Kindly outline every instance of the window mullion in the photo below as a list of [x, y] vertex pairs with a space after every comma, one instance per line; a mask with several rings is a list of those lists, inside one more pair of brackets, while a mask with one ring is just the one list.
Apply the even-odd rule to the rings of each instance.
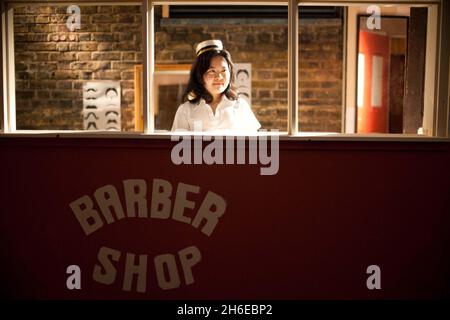
[[1, 5], [6, 6], [2, 8], [2, 50], [2, 60], [3, 80], [3, 108], [4, 132], [12, 132], [16, 130], [15, 89], [15, 73], [14, 50], [14, 37], [13, 20], [14, 10], [11, 6], [7, 6], [5, 3]]
[[8, 132], [7, 117], [7, 76], [5, 58], [6, 60], [6, 40], [5, 36], [6, 34], [5, 30], [6, 24], [6, 18], [5, 3], [0, 1], [0, 21], [1, 25], [0, 30], [1, 34], [0, 35], [1, 42], [0, 43], [0, 52], [1, 62], [0, 60], [1, 65], [0, 67], [2, 71], [1, 74], [1, 108], [0, 113], [2, 124], [3, 132]]
[[450, 96], [449, 97], [450, 87], [450, 63], [449, 58], [450, 44], [448, 40], [450, 39], [450, 5], [449, 1], [443, 1], [440, 5], [439, 33], [438, 58], [438, 74], [437, 91], [438, 95], [437, 99], [436, 134], [433, 136], [440, 137], [445, 137], [450, 138], [450, 106], [449, 102]]
[[298, 26], [298, 0], [289, 0], [288, 7], [288, 135], [295, 135], [298, 130], [298, 45], [298, 33], [299, 35]]
[[145, 0], [145, 6], [144, 10], [146, 26], [144, 33], [145, 54], [144, 65], [144, 75], [143, 77], [145, 86], [143, 102], [144, 101], [143, 119], [144, 123], [144, 133], [149, 134], [154, 133], [154, 111], [153, 98], [154, 94], [153, 92], [155, 55], [154, 48], [155, 43], [154, 38], [154, 1], [149, 0]]

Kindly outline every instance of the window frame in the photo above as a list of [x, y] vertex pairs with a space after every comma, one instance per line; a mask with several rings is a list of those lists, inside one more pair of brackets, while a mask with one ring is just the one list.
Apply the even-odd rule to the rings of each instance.
[[[422, 0], [418, 2], [410, 0], [384, 0], [380, 1], [350, 0], [313, 0], [301, 2], [297, 0], [274, 0], [270, 1], [250, 0], [243, 1], [179, 0], [145, 0], [141, 1], [131, 0], [114, 1], [110, 0], [102, 1], [78, 0], [79, 5], [141, 5], [143, 9], [143, 50], [144, 54], [143, 65], [143, 108], [144, 132], [103, 133], [104, 136], [138, 136], [143, 135], [155, 137], [171, 136], [170, 132], [163, 134], [155, 132], [155, 118], [153, 100], [153, 89], [155, 69], [154, 32], [154, 10], [156, 5], [198, 4], [207, 5], [277, 5], [288, 6], [288, 128], [287, 133], [280, 133], [287, 140], [312, 137], [325, 140], [343, 139], [366, 140], [389, 140], [403, 139], [435, 140], [448, 139], [450, 135], [450, 76], [447, 72], [450, 68], [449, 54], [450, 48], [450, 2], [442, 0]], [[424, 122], [428, 130], [425, 136], [397, 134], [373, 134], [369, 135], [351, 134], [346, 130], [347, 108], [349, 101], [355, 100], [356, 90], [351, 91], [351, 77], [356, 77], [350, 70], [348, 39], [350, 30], [349, 23], [348, 11], [344, 13], [344, 54], [342, 128], [341, 134], [329, 135], [316, 132], [311, 134], [298, 132], [298, 106], [299, 98], [298, 91], [299, 7], [305, 5], [337, 6], [335, 5], [349, 6], [374, 4], [411, 5], [435, 5], [433, 10], [429, 10], [429, 21], [433, 18], [436, 35], [432, 40], [427, 35], [427, 65], [433, 72], [426, 77], [433, 87], [428, 98], [432, 99], [432, 107], [424, 108], [428, 112]], [[2, 126], [0, 134], [45, 133], [54, 130], [16, 130], [15, 121], [15, 92], [14, 47], [14, 38], [12, 21], [14, 4], [35, 4], [49, 5], [74, 3], [68, 0], [42, 1], [12, 1], [1, 2], [1, 49], [2, 77], [1, 99], [2, 107], [1, 114]], [[103, 134], [84, 131], [55, 130], [58, 134], [71, 135], [78, 134], [99, 137]], [[428, 27], [427, 34], [432, 31]]]
[[[65, 0], [51, 0], [47, 2], [38, 0], [18, 1], [11, 1], [3, 1], [0, 3], [1, 15], [1, 40], [0, 45], [2, 75], [2, 95], [0, 100], [2, 105], [1, 112], [2, 125], [0, 134], [21, 133], [29, 133], [33, 132], [38, 133], [48, 132], [63, 133], [69, 133], [82, 132], [88, 134], [93, 133], [88, 131], [80, 130], [16, 130], [16, 112], [15, 89], [15, 67], [14, 44], [14, 7], [22, 5], [53, 5], [74, 4], [73, 1]], [[135, 0], [122, 0], [118, 1], [110, 0], [97, 1], [87, 0], [78, 0], [77, 4], [82, 6], [87, 5], [137, 5], [143, 6], [145, 1]]]

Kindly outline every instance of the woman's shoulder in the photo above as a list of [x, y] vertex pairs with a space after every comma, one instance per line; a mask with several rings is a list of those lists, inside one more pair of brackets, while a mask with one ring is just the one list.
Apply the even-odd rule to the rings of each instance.
[[198, 104], [190, 102], [191, 101], [187, 101], [185, 102], [184, 102], [178, 106], [178, 110], [181, 112], [187, 112], [192, 109], [199, 105]]
[[244, 108], [248, 108], [250, 107], [249, 104], [246, 99], [243, 98], [239, 96], [235, 101], [235, 107], [243, 108], [246, 109]]
[[181, 103], [178, 108], [184, 109], [190, 106], [191, 104], [192, 106], [192, 103], [188, 101], [184, 101], [186, 102]]

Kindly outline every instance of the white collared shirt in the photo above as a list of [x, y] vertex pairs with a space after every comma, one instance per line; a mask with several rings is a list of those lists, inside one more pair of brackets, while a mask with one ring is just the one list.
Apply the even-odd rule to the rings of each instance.
[[172, 128], [172, 131], [251, 131], [256, 132], [261, 126], [259, 122], [256, 118], [246, 100], [240, 98], [234, 101], [230, 100], [223, 94], [222, 99], [218, 105], [214, 114], [210, 105], [206, 103], [202, 98], [199, 103], [195, 104], [188, 102], [181, 104], [176, 112]]

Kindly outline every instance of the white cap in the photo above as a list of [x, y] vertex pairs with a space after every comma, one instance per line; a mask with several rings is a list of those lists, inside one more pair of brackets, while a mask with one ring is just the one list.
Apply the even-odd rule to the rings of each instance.
[[207, 51], [212, 50], [223, 50], [223, 46], [221, 40], [207, 40], [198, 44], [196, 48], [196, 55], [198, 56]]

